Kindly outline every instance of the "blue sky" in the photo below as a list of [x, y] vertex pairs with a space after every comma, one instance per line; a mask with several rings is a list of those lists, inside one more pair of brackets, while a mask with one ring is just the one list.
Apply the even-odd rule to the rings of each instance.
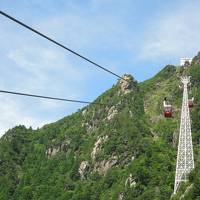
[[[46, 34], [89, 58], [121, 75], [125, 73], [131, 73], [139, 82], [149, 78], [154, 75], [167, 64], [179, 64], [179, 57], [193, 57], [200, 49], [200, 14], [199, 10], [200, 4], [199, 0], [170, 0], [166, 1], [160, 0], [71, 0], [50, 0], [46, 1], [36, 0], [0, 0], [0, 9]], [[18, 91], [66, 98], [81, 99], [91, 101], [103, 92], [111, 87], [118, 79], [100, 70], [43, 39], [31, 32], [15, 24], [4, 17], [0, 15], [0, 58], [1, 62], [0, 67], [0, 89]], [[0, 100], [1, 104], [0, 111], [0, 135], [2, 135], [7, 129], [19, 124], [24, 124], [35, 128], [44, 124], [55, 121], [75, 111], [83, 106], [79, 104], [66, 103], [12, 96], [0, 94]]]

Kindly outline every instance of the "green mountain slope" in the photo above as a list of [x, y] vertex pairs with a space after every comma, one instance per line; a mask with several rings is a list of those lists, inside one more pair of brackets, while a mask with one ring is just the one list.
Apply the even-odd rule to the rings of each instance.
[[[167, 66], [153, 78], [139, 84], [129, 75], [124, 76], [127, 81], [120, 80], [110, 89], [95, 100], [108, 105], [100, 105], [92, 104], [71, 115], [37, 130], [28, 129], [23, 126], [19, 126], [7, 132], [0, 140], [0, 200], [23, 200], [27, 199], [42, 200], [68, 200], [135, 200], [170, 199], [173, 190], [180, 111], [182, 94], [179, 88], [179, 76], [184, 72], [192, 75], [193, 88], [190, 94], [195, 96], [195, 103], [200, 99], [199, 83], [200, 77], [200, 65], [196, 56], [191, 67], [186, 69]], [[194, 175], [200, 173], [200, 168], [196, 167], [190, 176], [190, 182], [180, 188], [180, 194], [173, 198], [179, 199], [184, 192], [186, 199], [198, 199], [200, 192], [197, 187], [200, 180]], [[199, 104], [196, 104], [192, 112], [192, 121], [196, 162], [198, 164], [200, 127], [199, 119], [200, 112]], [[162, 111], [162, 102], [165, 95], [173, 102], [174, 117], [170, 119], [164, 119]]]
[[195, 99], [195, 107], [192, 111], [191, 113], [192, 125], [192, 133], [194, 149], [195, 169], [191, 173], [189, 177], [189, 182], [188, 182], [184, 185], [182, 185], [180, 189], [178, 194], [173, 198], [174, 200], [178, 199], [187, 200], [196, 200], [200, 199], [200, 186], [199, 188], [200, 182], [200, 120], [199, 122], [200, 116], [200, 103], [199, 105], [200, 99], [200, 52], [193, 60], [192, 66], [187, 70], [189, 75], [191, 75], [191, 79], [192, 85], [191, 92]]

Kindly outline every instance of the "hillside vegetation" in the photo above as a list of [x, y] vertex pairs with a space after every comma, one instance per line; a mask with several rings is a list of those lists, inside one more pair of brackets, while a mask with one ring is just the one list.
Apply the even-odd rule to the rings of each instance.
[[[46, 125], [40, 129], [36, 130], [22, 126], [9, 130], [0, 140], [0, 200], [7, 200], [74, 200], [165, 200], [169, 200], [173, 192], [178, 136], [180, 112], [182, 96], [182, 92], [179, 88], [179, 78], [182, 73], [191, 74], [192, 88], [189, 95], [195, 97], [195, 106], [191, 112], [192, 120], [192, 129], [195, 157], [195, 168], [189, 177], [189, 182], [181, 186], [178, 194], [171, 198], [190, 200], [200, 199], [200, 121], [200, 107], [199, 103], [200, 97], [200, 69], [199, 56], [193, 59], [192, 65], [186, 69], [169, 65], [154, 77], [141, 83], [137, 83], [131, 75], [123, 75], [127, 81], [120, 80], [110, 89], [97, 98], [95, 102], [103, 103], [108, 105], [101, 105], [91, 104], [77, 112], [54, 123]], [[168, 97], [172, 103], [174, 112], [172, 119], [164, 119], [163, 114], [162, 102], [164, 97]]]

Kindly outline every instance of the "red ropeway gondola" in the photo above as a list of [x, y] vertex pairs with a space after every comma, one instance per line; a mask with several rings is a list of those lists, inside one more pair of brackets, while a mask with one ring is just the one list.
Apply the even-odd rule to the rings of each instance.
[[167, 118], [171, 118], [172, 116], [172, 105], [168, 103], [170, 102], [167, 101], [167, 98], [165, 97], [163, 102], [164, 112], [164, 117]]

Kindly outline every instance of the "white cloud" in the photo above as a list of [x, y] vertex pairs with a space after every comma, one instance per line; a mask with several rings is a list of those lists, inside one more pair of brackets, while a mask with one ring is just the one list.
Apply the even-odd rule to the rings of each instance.
[[172, 58], [176, 58], [184, 56], [193, 56], [199, 49], [200, 37], [200, 14], [199, 10], [200, 6], [200, 1], [188, 1], [182, 4], [179, 4], [179, 7], [174, 7], [174, 9], [160, 15], [157, 18], [152, 25], [146, 32], [146, 35], [143, 41], [141, 46], [141, 50], [139, 53], [139, 57], [142, 59], [151, 59]]
[[35, 45], [29, 43], [28, 48], [26, 45], [21, 47], [17, 47], [16, 49], [10, 51], [7, 57], [12, 64], [12, 68], [16, 70], [20, 75], [23, 79], [23, 82], [16, 84], [17, 88], [25, 90], [32, 92], [42, 92], [46, 90], [52, 90], [52, 92], [57, 91], [64, 89], [66, 93], [70, 98], [79, 96], [78, 84], [75, 86], [71, 83], [78, 81], [83, 81], [88, 78], [89, 72], [87, 71], [80, 71], [78, 67], [74, 67], [74, 64], [70, 63], [70, 61], [66, 59], [64, 53], [58, 50], [45, 48], [39, 45], [35, 46]]
[[26, 46], [16, 48], [16, 49], [9, 52], [8, 57], [10, 60], [14, 61], [14, 67], [18, 67], [21, 69], [20, 70], [29, 72], [30, 74], [34, 74], [36, 77], [46, 73], [49, 71], [58, 71], [62, 73], [68, 74], [70, 78], [74, 79], [79, 78], [86, 78], [83, 76], [87, 75], [83, 72], [81, 72], [73, 67], [71, 63], [66, 59], [64, 54], [58, 50], [56, 50], [45, 48], [39, 45], [36, 46], [32, 44], [27, 45], [29, 46], [25, 45]]
[[40, 127], [46, 123], [50, 122], [50, 121], [39, 118], [35, 118], [30, 115], [30, 113], [28, 114], [24, 108], [24, 106], [15, 100], [16, 99], [5, 97], [7, 96], [1, 96], [0, 99], [1, 104], [0, 109], [0, 114], [1, 112], [0, 119], [0, 137], [10, 128], [14, 127], [14, 126], [23, 124], [24, 125], [28, 127], [32, 126], [34, 128]]
[[[122, 19], [118, 17], [112, 12], [101, 11], [99, 6], [115, 2], [112, 0], [105, 0], [101, 1], [97, 0], [92, 0], [88, 10], [81, 7], [76, 6], [66, 12], [61, 12], [54, 16], [50, 16], [40, 22], [37, 26], [40, 31], [47, 34], [51, 37], [71, 48], [76, 50], [81, 53], [86, 52], [93, 50], [111, 48], [119, 48], [119, 43], [122, 49], [124, 45], [127, 34], [127, 29], [126, 25], [122, 21]], [[125, 45], [129, 45], [129, 41], [127, 40]], [[93, 11], [93, 5], [95, 8]], [[90, 57], [89, 55], [86, 57]]]
[[[13, 43], [13, 48], [8, 49], [6, 58], [2, 57], [2, 64], [0, 68], [1, 77], [0, 82], [1, 89], [6, 89], [21, 92], [39, 94], [49, 96], [53, 96], [72, 99], [79, 99], [84, 93], [83, 89], [85, 85], [84, 81], [91, 75], [89, 70], [80, 70], [80, 66], [75, 67], [75, 64], [71, 61], [67, 59], [66, 53], [59, 49], [51, 48], [42, 44], [35, 44], [34, 39], [33, 42], [24, 43], [23, 45], [19, 46]], [[0, 118], [0, 137], [7, 130], [19, 124], [23, 124], [27, 126], [31, 126], [35, 128], [41, 126], [45, 123], [52, 121], [59, 117], [64, 116], [60, 113], [63, 107], [63, 113], [68, 114], [67, 110], [72, 110], [73, 105], [69, 104], [69, 107], [66, 103], [43, 100], [36, 100], [36, 105], [37, 109], [33, 108], [24, 98], [14, 98], [11, 96], [5, 98], [3, 94], [0, 98], [1, 105], [0, 110], [1, 115]], [[46, 113], [46, 117], [40, 113]], [[53, 116], [48, 116], [50, 112]], [[1, 46], [5, 46], [3, 42]], [[59, 110], [57, 114], [55, 110]], [[16, 40], [19, 38], [16, 35]], [[80, 81], [83, 84], [79, 85]], [[7, 34], [5, 30], [4, 35]], [[26, 38], [24, 38], [25, 42]]]

